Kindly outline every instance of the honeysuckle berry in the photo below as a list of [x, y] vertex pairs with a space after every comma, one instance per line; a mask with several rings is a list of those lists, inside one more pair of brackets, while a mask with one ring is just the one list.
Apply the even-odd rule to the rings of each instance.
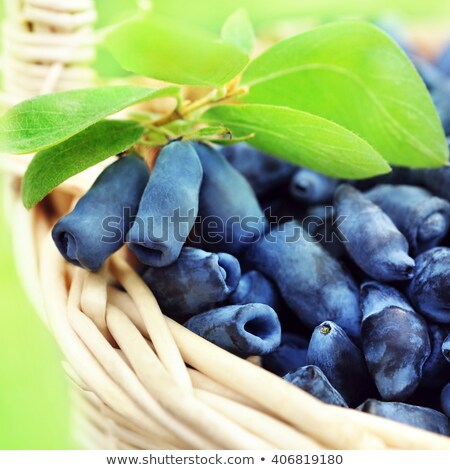
[[91, 271], [98, 271], [109, 257], [115, 252], [122, 247], [131, 224], [138, 210], [140, 200], [149, 178], [149, 171], [144, 161], [136, 156], [124, 156], [104, 170], [87, 193], [80, 199], [72, 212], [61, 219], [55, 226], [52, 232], [53, 240], [64, 258], [73, 264]]
[[293, 175], [290, 182], [289, 189], [291, 196], [298, 201], [308, 204], [315, 204], [324, 203], [332, 200], [335, 191], [340, 181], [306, 168], [300, 168]]
[[314, 396], [326, 404], [334, 405], [349, 408], [342, 396], [331, 384], [319, 367], [311, 365], [307, 365], [289, 373], [282, 378]]
[[278, 348], [272, 352], [262, 357], [262, 366], [268, 370], [279, 376], [283, 376], [292, 371], [304, 366], [307, 364], [307, 353], [309, 341], [309, 338], [292, 333], [282, 333], [281, 342]]
[[443, 410], [446, 415], [450, 418], [450, 381], [443, 389], [441, 393], [441, 405]]
[[437, 247], [420, 254], [416, 259], [416, 266], [414, 276], [408, 287], [408, 294], [417, 311], [430, 320], [437, 323], [450, 324], [450, 248], [442, 247]]
[[449, 334], [444, 341], [442, 345], [442, 353], [446, 361], [450, 362], [450, 334]]
[[396, 226], [404, 235], [408, 241], [412, 254], [418, 254], [437, 245], [448, 233], [450, 226], [450, 203], [443, 199], [435, 197], [427, 190], [416, 186], [400, 185], [380, 185], [365, 193], [366, 197], [379, 206], [392, 220]]
[[291, 221], [276, 227], [257, 242], [251, 245], [245, 253], [245, 261], [275, 282], [286, 304], [306, 326], [312, 329], [322, 322], [328, 319], [338, 324], [354, 337], [358, 337], [360, 332], [361, 313], [359, 309], [358, 300], [359, 293], [354, 281], [337, 260], [332, 257], [320, 244], [311, 239], [297, 222]]
[[349, 185], [341, 185], [337, 190], [335, 196], [335, 205], [338, 215], [344, 219], [339, 228], [345, 238], [344, 245], [349, 255], [362, 270], [373, 278], [382, 281], [408, 280], [413, 276], [414, 260], [408, 256], [408, 242], [396, 227], [392, 221], [378, 206], [374, 204], [355, 188]]
[[260, 197], [270, 192], [288, 184], [291, 176], [295, 172], [296, 168], [294, 165], [275, 157], [269, 155], [245, 143], [237, 143], [237, 144], [224, 147], [221, 148], [221, 152], [227, 159], [229, 163], [245, 177], [253, 189], [256, 195]]
[[450, 166], [446, 166], [441, 168], [431, 169], [427, 170], [425, 174], [425, 183], [428, 189], [438, 196], [450, 202]]
[[373, 387], [365, 362], [363, 354], [360, 350], [350, 339], [343, 329], [331, 321], [326, 321], [315, 328], [309, 345], [307, 357], [308, 364], [318, 366], [326, 376], [332, 385], [342, 396], [349, 406], [355, 406], [370, 395], [369, 394]]
[[253, 270], [242, 275], [242, 276], [237, 287], [228, 300], [229, 304], [240, 305], [254, 303], [262, 303], [270, 306], [277, 312], [281, 302], [280, 295], [275, 284], [260, 272]]
[[382, 398], [388, 401], [405, 401], [412, 395], [421, 382], [423, 365], [430, 355], [431, 349], [426, 321], [416, 313], [401, 293], [391, 287], [375, 282], [366, 282], [361, 288], [361, 300], [363, 315], [361, 334], [364, 355], [368, 369]]
[[437, 62], [437, 66], [441, 72], [447, 76], [448, 77], [450, 77], [450, 43], [441, 53], [438, 58]]
[[202, 165], [204, 174], [200, 194], [199, 214], [201, 218], [200, 234], [202, 239], [202, 246], [211, 251], [223, 251], [236, 255], [241, 253], [254, 241], [261, 237], [265, 229], [265, 218], [252, 188], [245, 178], [233, 167], [221, 153], [208, 145], [198, 143], [194, 145]]
[[225, 301], [238, 286], [241, 274], [239, 261], [231, 255], [224, 253], [209, 253], [199, 249], [186, 247], [182, 249], [179, 257], [174, 264], [161, 268], [148, 268], [143, 275], [143, 279], [153, 292], [164, 313], [175, 319], [183, 321], [191, 316], [212, 308]]
[[449, 103], [450, 97], [450, 83], [448, 79], [437, 84], [431, 93], [432, 98], [437, 111], [441, 120], [442, 126], [446, 135], [450, 135], [450, 107]]
[[155, 267], [167, 266], [176, 261], [185, 242], [194, 224], [198, 211], [199, 193], [203, 174], [202, 169], [198, 156], [191, 144], [179, 141], [175, 141], [167, 145], [161, 150], [147, 186], [144, 192], [136, 219], [128, 235], [129, 246], [143, 264]]
[[369, 399], [357, 408], [358, 410], [393, 420], [402, 423], [406, 424], [429, 431], [445, 435], [450, 437], [450, 420], [443, 414], [433, 409], [397, 402], [384, 402], [373, 399]]
[[378, 185], [383, 184], [405, 185], [422, 186], [425, 184], [425, 175], [428, 170], [393, 166], [391, 172], [387, 174], [381, 175], [366, 179], [352, 181], [351, 184], [361, 191], [366, 191]]
[[247, 357], [253, 355], [264, 355], [273, 351], [279, 346], [281, 338], [281, 327], [276, 312], [266, 304], [255, 304], [226, 306], [211, 310], [193, 317], [185, 323], [185, 327], [218, 346], [240, 357]]
[[422, 378], [420, 386], [429, 389], [441, 389], [446, 383], [450, 381], [450, 352], [449, 355], [449, 362], [447, 362], [442, 350], [444, 346], [444, 340], [450, 333], [450, 325], [442, 325], [431, 323], [428, 326], [431, 345], [431, 353], [423, 367], [422, 374]]

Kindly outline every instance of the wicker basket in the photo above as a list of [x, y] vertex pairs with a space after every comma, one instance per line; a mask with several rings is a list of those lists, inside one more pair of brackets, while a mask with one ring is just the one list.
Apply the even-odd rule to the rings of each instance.
[[[64, 356], [63, 366], [71, 381], [77, 436], [83, 447], [98, 449], [292, 449], [311, 450], [334, 449], [450, 449], [450, 439], [356, 411], [326, 405], [249, 361], [242, 360], [209, 343], [162, 315], [154, 296], [129, 264], [126, 248], [113, 257], [101, 273], [92, 274], [67, 264], [56, 250], [49, 233], [57, 218], [68, 211], [93, 181], [94, 173], [85, 173], [63, 184], [48, 198], [31, 212], [25, 211], [19, 198], [18, 183], [30, 159], [4, 156], [1, 160], [11, 176], [9, 210], [16, 228], [14, 235], [18, 265], [31, 299], [58, 343]], [[37, 93], [87, 85], [94, 78], [88, 67], [93, 46], [91, 24], [95, 16], [91, 0], [8, 0], [9, 14], [5, 41], [10, 54], [6, 59], [17, 72], [6, 76], [6, 92], [11, 103]], [[23, 83], [14, 80], [20, 70], [29, 70]], [[124, 290], [116, 289], [117, 282]]]

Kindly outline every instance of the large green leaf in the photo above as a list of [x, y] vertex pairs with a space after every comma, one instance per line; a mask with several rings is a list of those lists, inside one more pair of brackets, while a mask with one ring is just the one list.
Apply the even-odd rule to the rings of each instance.
[[255, 36], [252, 24], [246, 10], [244, 9], [239, 9], [228, 18], [224, 24], [221, 33], [222, 39], [226, 42], [234, 45], [247, 54], [251, 54], [255, 41]]
[[138, 123], [131, 121], [104, 120], [97, 123], [67, 140], [55, 146], [37, 153], [28, 168], [23, 181], [22, 190], [22, 196], [24, 204], [27, 208], [33, 207], [62, 182], [88, 168], [95, 165], [109, 157], [125, 151], [138, 141], [145, 131]]
[[448, 159], [448, 148], [439, 118], [425, 86], [410, 61], [397, 45], [382, 31], [368, 23], [356, 22], [342, 22], [324, 26], [279, 43], [251, 63], [243, 76], [243, 83], [251, 87], [250, 94], [245, 98], [246, 102], [287, 106], [321, 116], [348, 128], [366, 140], [388, 161], [393, 164], [417, 167], [430, 167], [444, 165]]
[[233, 45], [220, 41], [215, 36], [176, 20], [163, 17], [150, 13], [141, 18], [129, 21], [122, 24], [109, 33], [106, 39], [106, 44], [108, 48], [123, 67], [131, 72], [174, 83], [198, 86], [220, 86], [225, 84], [241, 72], [248, 63], [248, 55]]
[[254, 137], [248, 143], [264, 151], [297, 164], [308, 167], [330, 176], [344, 178], [363, 178], [390, 172], [389, 166], [377, 152], [365, 141], [350, 131], [328, 120], [300, 111], [284, 107], [265, 105], [222, 105], [210, 109], [202, 117], [211, 124], [224, 126], [229, 129], [238, 137], [255, 133]]
[[177, 95], [180, 89], [172, 86], [159, 89], [133, 86], [113, 86], [76, 90], [40, 96], [21, 103], [6, 113], [0, 120], [0, 151], [5, 153], [18, 154], [30, 153], [48, 148], [65, 140], [80, 132], [93, 124], [130, 106], [139, 102], [157, 98]]

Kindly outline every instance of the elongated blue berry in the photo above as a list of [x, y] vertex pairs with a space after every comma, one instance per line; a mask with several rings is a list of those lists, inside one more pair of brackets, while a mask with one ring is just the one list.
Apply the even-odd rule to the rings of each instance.
[[314, 396], [326, 404], [334, 405], [349, 408], [342, 396], [331, 384], [319, 367], [311, 365], [307, 365], [285, 375], [283, 379], [295, 385]]
[[437, 66], [441, 72], [449, 77], [450, 77], [450, 44], [448, 44], [439, 56], [437, 62]]
[[408, 185], [419, 186], [423, 186], [425, 183], [425, 175], [428, 170], [393, 166], [391, 172], [385, 175], [381, 175], [366, 179], [352, 181], [351, 184], [361, 191], [366, 191], [380, 184]]
[[339, 227], [346, 240], [344, 245], [350, 256], [361, 269], [373, 278], [382, 281], [389, 281], [410, 279], [413, 274], [414, 260], [408, 256], [408, 243], [403, 235], [399, 231], [391, 220], [381, 209], [366, 198], [357, 190], [349, 185], [341, 185], [335, 193], [335, 205], [338, 215], [345, 219]]
[[428, 189], [436, 195], [450, 202], [450, 166], [446, 166], [441, 168], [431, 169], [427, 170], [425, 174], [425, 183]]
[[260, 197], [276, 189], [288, 184], [291, 176], [297, 167], [287, 162], [269, 155], [245, 143], [239, 143], [234, 145], [223, 147], [221, 152], [227, 159], [230, 164], [244, 176], [252, 187], [256, 195]]
[[450, 421], [445, 415], [431, 408], [426, 408], [398, 402], [384, 402], [373, 399], [369, 399], [357, 408], [358, 410], [379, 416], [429, 431], [445, 435], [450, 437]]
[[98, 271], [107, 259], [123, 245], [131, 223], [137, 212], [142, 194], [149, 178], [149, 172], [147, 166], [143, 160], [135, 156], [127, 156], [120, 159], [103, 171], [87, 194], [81, 198], [72, 212], [64, 217], [57, 223], [52, 232], [54, 242], [65, 259], [75, 265], [93, 271]]
[[262, 303], [270, 306], [277, 312], [281, 301], [279, 292], [274, 283], [258, 271], [253, 270], [246, 273], [242, 276], [236, 289], [231, 295], [228, 300], [230, 304], [239, 305], [254, 303]]
[[420, 254], [416, 259], [416, 266], [414, 276], [409, 285], [408, 290], [408, 294], [413, 304], [420, 313], [430, 320], [437, 323], [450, 324], [450, 248], [441, 247], [437, 247]]
[[332, 201], [335, 190], [339, 183], [339, 180], [321, 174], [306, 168], [300, 168], [291, 178], [289, 189], [291, 196], [298, 201], [309, 204], [317, 204]]
[[354, 281], [344, 270], [338, 261], [331, 256], [320, 244], [314, 241], [307, 235], [299, 224], [293, 221], [274, 228], [259, 241], [251, 245], [245, 254], [245, 260], [276, 283], [285, 302], [305, 325], [312, 329], [325, 320], [330, 319], [338, 324], [354, 337], [358, 337], [360, 330], [361, 314], [358, 303], [359, 293]]
[[166, 266], [176, 261], [194, 223], [198, 212], [199, 192], [203, 174], [199, 159], [191, 144], [177, 141], [166, 145], [160, 153], [141, 201], [137, 217], [128, 235], [128, 240], [130, 247], [136, 254], [141, 262], [149, 266], [158, 267]]
[[326, 321], [315, 328], [309, 345], [307, 358], [308, 364], [317, 366], [321, 369], [335, 389], [341, 394], [349, 406], [354, 406], [363, 401], [369, 394], [373, 386], [365, 363], [363, 354], [359, 349], [350, 339], [341, 327], [330, 321]]
[[306, 337], [291, 333], [283, 333], [281, 337], [281, 342], [278, 348], [269, 354], [262, 357], [262, 367], [279, 376], [283, 376], [290, 372], [306, 365], [307, 363], [307, 353], [309, 341]]
[[218, 346], [238, 356], [245, 357], [252, 355], [263, 355], [272, 352], [279, 346], [281, 338], [281, 328], [276, 312], [270, 307], [263, 304], [250, 304], [246, 305], [228, 306], [219, 308], [194, 316], [185, 323], [185, 327]]
[[450, 383], [448, 383], [443, 389], [441, 395], [441, 405], [443, 410], [446, 415], [450, 418]]
[[366, 197], [379, 206], [392, 220], [397, 227], [404, 235], [408, 241], [412, 253], [417, 254], [435, 246], [444, 238], [450, 228], [450, 203], [440, 198], [433, 197], [431, 193], [424, 189], [419, 187], [404, 185], [380, 185], [366, 193]]
[[445, 359], [449, 362], [450, 362], [450, 334], [444, 341], [442, 345], [442, 353]]
[[429, 334], [431, 345], [431, 354], [425, 363], [423, 368], [421, 386], [430, 389], [441, 389], [446, 383], [450, 381], [450, 350], [449, 353], [449, 362], [447, 362], [443, 353], [444, 343], [446, 336], [450, 334], [450, 325], [442, 325], [431, 323], [429, 326]]
[[391, 287], [374, 282], [366, 282], [361, 289], [361, 301], [363, 313], [363, 319], [361, 333], [364, 355], [368, 369], [382, 398], [388, 401], [405, 401], [412, 395], [419, 385], [422, 377], [422, 369], [431, 352], [430, 340], [426, 323], [423, 318], [415, 313], [402, 294]]
[[203, 169], [204, 175], [200, 195], [200, 206], [199, 213], [202, 220], [200, 233], [203, 241], [203, 245], [212, 251], [222, 251], [234, 254], [238, 254], [245, 250], [250, 244], [264, 233], [265, 227], [265, 218], [253, 190], [247, 181], [226, 159], [222, 154], [210, 146], [202, 144], [195, 144], [195, 148], [199, 156]]
[[450, 135], [450, 103], [449, 105], [450, 97], [450, 84], [448, 79], [437, 84], [432, 91], [431, 96], [435, 105], [437, 111], [441, 120], [442, 126], [446, 135]]
[[221, 302], [225, 301], [238, 286], [240, 277], [240, 265], [238, 260], [231, 255], [224, 253], [208, 253], [202, 250], [194, 248], [183, 248], [177, 261], [169, 266], [161, 268], [148, 268], [142, 277], [154, 294], [164, 313], [177, 320], [185, 320], [191, 316], [212, 308]]

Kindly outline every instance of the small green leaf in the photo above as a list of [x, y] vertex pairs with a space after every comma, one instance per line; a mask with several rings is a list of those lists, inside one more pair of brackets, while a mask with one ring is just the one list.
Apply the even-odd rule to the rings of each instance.
[[125, 121], [105, 120], [97, 123], [69, 139], [55, 146], [37, 153], [30, 164], [24, 177], [22, 188], [22, 196], [24, 204], [28, 209], [33, 207], [62, 182], [88, 168], [97, 164], [110, 157], [126, 150], [138, 141], [144, 132], [144, 128], [132, 121]]
[[173, 86], [157, 89], [133, 86], [111, 86], [69, 91], [41, 96], [22, 102], [6, 113], [0, 120], [0, 151], [12, 154], [21, 154], [30, 153], [45, 149], [61, 142], [69, 138], [108, 116], [112, 115], [136, 103], [161, 97], [176, 96], [179, 92], [178, 88]]
[[243, 84], [250, 86], [250, 94], [244, 98], [244, 102], [287, 106], [317, 115], [339, 124], [365, 139], [390, 163], [402, 166], [421, 167], [432, 167], [444, 165], [448, 159], [448, 148], [439, 118], [426, 88], [410, 61], [397, 45], [382, 31], [368, 23], [356, 22], [342, 22], [324, 26], [279, 43], [258, 58], [247, 68], [242, 80]]
[[222, 105], [210, 109], [202, 116], [208, 123], [225, 126], [238, 136], [247, 135], [255, 132], [255, 137], [250, 140], [250, 144], [268, 153], [300, 165], [308, 167], [330, 176], [342, 178], [364, 178], [389, 172], [390, 168], [383, 158], [365, 141], [350, 131], [331, 121], [304, 112], [283, 107], [264, 105]]
[[224, 41], [237, 47], [247, 54], [251, 54], [254, 46], [255, 38], [254, 30], [250, 19], [246, 10], [242, 8], [231, 15], [224, 24], [222, 29], [221, 36]]
[[233, 45], [218, 40], [214, 35], [194, 28], [174, 19], [170, 19], [150, 13], [139, 19], [135, 19], [122, 24], [107, 35], [106, 45], [122, 67], [134, 73], [169, 82], [197, 86], [222, 86], [239, 74], [246, 66], [249, 59], [247, 55]]

